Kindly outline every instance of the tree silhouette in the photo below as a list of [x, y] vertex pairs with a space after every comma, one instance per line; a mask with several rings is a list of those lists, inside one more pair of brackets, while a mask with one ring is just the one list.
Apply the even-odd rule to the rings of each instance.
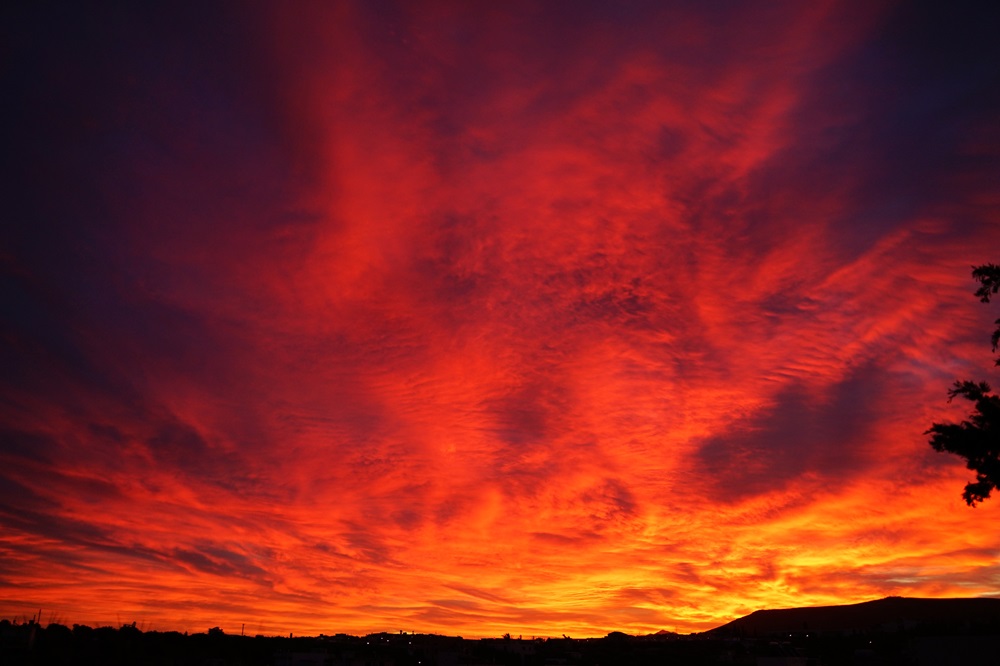
[[[973, 268], [972, 277], [981, 282], [981, 286], [976, 290], [975, 294], [984, 303], [989, 303], [991, 296], [1000, 292], [1000, 266], [992, 264], [985, 264], [985, 265]], [[1000, 343], [1000, 317], [995, 322], [996, 328], [991, 337], [992, 349], [995, 354]], [[1000, 367], [1000, 356], [994, 363]]]
[[[974, 403], [974, 411], [961, 423], [934, 423], [926, 433], [931, 435], [930, 444], [936, 451], [952, 453], [964, 458], [968, 469], [976, 472], [976, 481], [966, 484], [963, 496], [967, 504], [973, 507], [990, 497], [992, 491], [1000, 487], [1000, 396], [991, 393], [991, 387], [985, 382], [968, 381], [956, 381], [949, 393], [949, 402], [956, 397], [961, 397]], [[1000, 266], [992, 264], [973, 267], [972, 276], [982, 284], [974, 293], [984, 303], [989, 303], [991, 297], [1000, 291]], [[1000, 318], [995, 323], [997, 327], [991, 338], [993, 352], [997, 351], [1000, 340]], [[1000, 367], [1000, 357], [995, 363]]]

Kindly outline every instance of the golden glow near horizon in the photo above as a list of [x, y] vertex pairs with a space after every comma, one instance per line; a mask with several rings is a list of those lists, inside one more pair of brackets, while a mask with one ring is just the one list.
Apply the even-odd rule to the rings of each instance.
[[[237, 36], [154, 34], [187, 56], [163, 62], [144, 52], [114, 71], [140, 88], [109, 93], [82, 144], [104, 160], [83, 186], [99, 193], [101, 216], [73, 207], [49, 254], [20, 239], [3, 261], [25, 301], [5, 335], [15, 359], [3, 384], [0, 617], [44, 612], [46, 621], [99, 625], [138, 622], [148, 629], [307, 634], [406, 630], [477, 637], [702, 631], [761, 608], [852, 603], [892, 595], [934, 597], [995, 595], [1000, 581], [997, 499], [969, 510], [959, 494], [970, 473], [929, 449], [924, 431], [935, 420], [962, 418], [964, 406], [944, 402], [953, 379], [989, 376], [988, 323], [997, 313], [972, 299], [969, 265], [1000, 260], [1000, 211], [988, 177], [950, 163], [943, 174], [878, 134], [925, 127], [902, 111], [923, 88], [887, 94], [876, 79], [901, 67], [884, 41], [897, 9], [790, 4], [777, 14], [735, 7], [725, 16], [674, 7], [639, 16], [589, 8], [572, 22], [550, 10], [484, 11], [448, 2], [405, 5], [383, 15], [355, 2], [242, 18]], [[985, 150], [987, 127], [969, 118], [955, 156]]]

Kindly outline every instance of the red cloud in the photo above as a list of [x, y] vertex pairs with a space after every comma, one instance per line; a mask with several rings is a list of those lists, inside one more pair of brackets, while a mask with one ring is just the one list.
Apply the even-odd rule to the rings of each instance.
[[[966, 155], [987, 126], [969, 115], [920, 115], [925, 88], [889, 80], [898, 71], [889, 10], [789, 5], [780, 11], [581, 8], [579, 17], [525, 8], [487, 13], [438, 2], [381, 14], [359, 2], [242, 19], [232, 38], [261, 70], [217, 62], [213, 40], [193, 42], [188, 62], [138, 61], [153, 73], [137, 84], [157, 105], [126, 89], [120, 99], [150, 113], [93, 142], [110, 156], [91, 170], [74, 165], [70, 146], [56, 154], [101, 204], [48, 203], [41, 214], [62, 262], [37, 230], [2, 257], [19, 318], [4, 329], [12, 353], [4, 390], [1, 503], [4, 615], [42, 606], [82, 624], [132, 618], [161, 629], [250, 626], [257, 633], [416, 630], [464, 634], [584, 635], [706, 629], [761, 607], [851, 602], [889, 594], [970, 595], [993, 591], [995, 538], [980, 529], [996, 509], [988, 504], [970, 513], [960, 501], [962, 471], [930, 455], [922, 430], [949, 409], [942, 401], [948, 382], [986, 361], [984, 313], [977, 310], [964, 274], [998, 239], [996, 220], [982, 212], [989, 181]], [[922, 155], [897, 156], [903, 130], [931, 132]], [[960, 161], [966, 170], [940, 175], [933, 156]], [[124, 70], [103, 60], [87, 66], [116, 75]]]

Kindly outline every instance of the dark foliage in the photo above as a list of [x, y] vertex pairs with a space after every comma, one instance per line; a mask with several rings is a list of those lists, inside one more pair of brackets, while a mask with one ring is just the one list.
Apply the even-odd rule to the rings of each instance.
[[[956, 381], [949, 393], [949, 402], [958, 396], [974, 403], [974, 410], [967, 419], [959, 423], [934, 423], [926, 433], [931, 435], [930, 444], [936, 451], [952, 453], [965, 459], [968, 468], [976, 473], [976, 480], [967, 484], [963, 493], [966, 503], [972, 506], [989, 498], [993, 490], [1000, 487], [1000, 396], [991, 393], [991, 387], [985, 382], [966, 381]], [[1000, 288], [1000, 265], [986, 264], [973, 269], [972, 276], [982, 284], [974, 294], [987, 304]], [[995, 353], [1000, 342], [1000, 318], [990, 340]]]
[[[976, 291], [975, 294], [984, 303], [989, 303], [991, 296], [997, 294], [1000, 289], [1000, 266], [992, 264], [986, 264], [973, 269], [972, 276], [982, 284]], [[996, 352], [1000, 343], [1000, 317], [995, 322], [996, 328], [991, 336], [992, 350]], [[996, 361], [996, 365], [1000, 366], [1000, 357]]]

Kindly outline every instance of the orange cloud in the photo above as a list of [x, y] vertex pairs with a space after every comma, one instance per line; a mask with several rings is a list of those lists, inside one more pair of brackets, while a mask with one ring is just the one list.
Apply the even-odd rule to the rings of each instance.
[[[971, 511], [960, 500], [964, 471], [928, 449], [923, 432], [932, 421], [960, 416], [943, 395], [953, 378], [984, 372], [989, 313], [973, 301], [966, 274], [1000, 238], [976, 146], [988, 144], [990, 105], [959, 111], [936, 101], [937, 80], [909, 79], [907, 41], [893, 32], [899, 7], [852, 8], [833, 2], [778, 10], [583, 7], [572, 15], [526, 7], [489, 11], [440, 2], [378, 10], [359, 2], [241, 17], [221, 43], [207, 27], [184, 40], [166, 23], [150, 39], [174, 48], [176, 62], [133, 51], [130, 22], [108, 24], [110, 43], [136, 57], [84, 60], [87, 77], [126, 81], [87, 107], [114, 131], [69, 123], [55, 166], [18, 144], [30, 166], [80, 183], [87, 196], [51, 202], [41, 184], [25, 185], [26, 209], [40, 211], [2, 257], [15, 315], [4, 329], [10, 370], [2, 385], [0, 614], [44, 607], [72, 624], [138, 620], [159, 629], [318, 633], [412, 630], [466, 635], [588, 635], [705, 630], [758, 608], [854, 602], [891, 594], [937, 596], [994, 594], [997, 582], [991, 502]], [[74, 161], [76, 144], [107, 158], [89, 169]], [[64, 96], [76, 93], [42, 64], [37, 75]], [[974, 92], [986, 84], [970, 74], [954, 83]], [[908, 149], [908, 136], [922, 134], [926, 155]], [[935, 159], [962, 165], [943, 175]]]

